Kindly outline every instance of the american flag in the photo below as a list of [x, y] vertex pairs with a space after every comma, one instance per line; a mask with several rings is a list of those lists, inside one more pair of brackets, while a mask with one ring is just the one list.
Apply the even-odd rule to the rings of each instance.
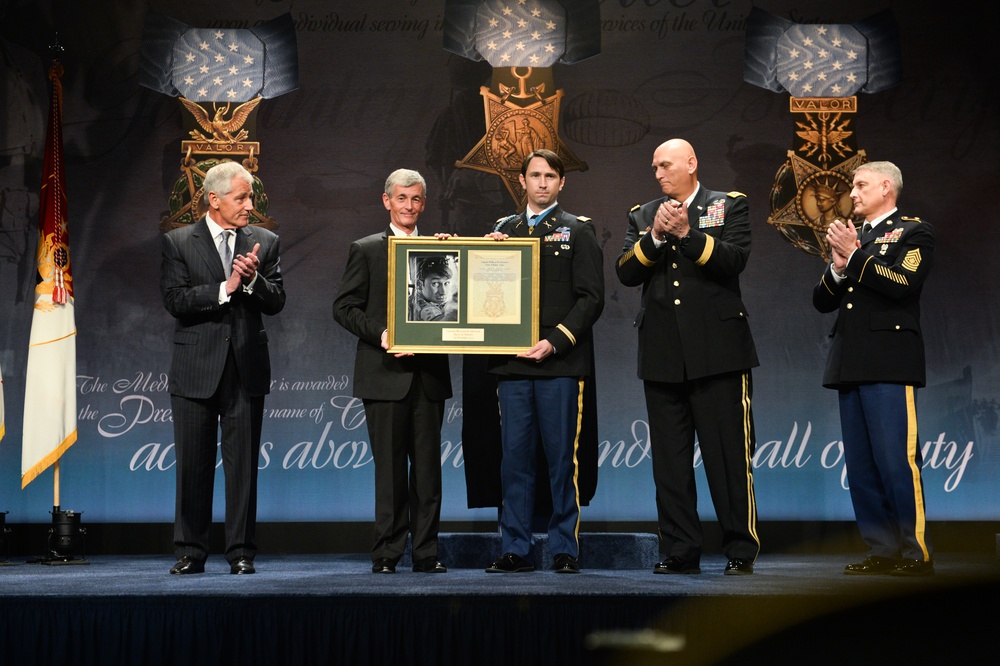
[[825, 24], [803, 24], [791, 27], [777, 40], [777, 79], [793, 97], [847, 97], [856, 94], [868, 81], [868, 43], [864, 36], [851, 25]]
[[197, 102], [245, 102], [259, 95], [264, 85], [264, 43], [250, 30], [195, 29], [191, 27], [174, 42], [172, 76], [174, 85], [186, 99]]
[[494, 67], [550, 67], [559, 60], [566, 48], [566, 12], [557, 0], [486, 0], [479, 7], [476, 18], [476, 49]]

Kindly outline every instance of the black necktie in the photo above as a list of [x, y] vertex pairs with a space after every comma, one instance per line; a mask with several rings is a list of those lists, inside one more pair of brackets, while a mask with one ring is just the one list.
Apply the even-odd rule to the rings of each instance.
[[870, 231], [872, 227], [871, 222], [865, 221], [862, 226], [861, 237], [862, 243], [867, 235]]

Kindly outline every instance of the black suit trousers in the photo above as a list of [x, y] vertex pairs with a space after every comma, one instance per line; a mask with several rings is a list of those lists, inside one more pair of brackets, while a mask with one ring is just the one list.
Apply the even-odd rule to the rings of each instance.
[[408, 394], [399, 401], [364, 400], [366, 419], [375, 467], [375, 535], [371, 555], [373, 561], [382, 558], [398, 561], [404, 552], [408, 532], [412, 535], [412, 556], [414, 561], [437, 557], [442, 493], [441, 462], [441, 430], [444, 412], [444, 400], [429, 400], [422, 386], [420, 371], [416, 372]]
[[756, 510], [752, 471], [755, 437], [751, 403], [752, 388], [750, 371], [728, 373], [679, 383], [644, 382], [650, 430], [650, 441], [659, 530], [660, 552], [665, 557], [676, 556], [692, 564], [699, 562], [703, 548], [703, 532], [698, 513], [694, 461], [696, 435], [716, 515], [722, 529], [722, 548], [727, 557], [755, 560], [759, 551], [756, 523]]
[[206, 399], [194, 399], [171, 395], [177, 461], [174, 548], [177, 557], [188, 555], [203, 560], [208, 556], [215, 476], [220, 426], [222, 459], [225, 481], [225, 557], [231, 562], [240, 557], [252, 558], [256, 555], [255, 532], [257, 506], [258, 446], [261, 437], [264, 396], [250, 397], [240, 381], [234, 358], [231, 351], [216, 393]]

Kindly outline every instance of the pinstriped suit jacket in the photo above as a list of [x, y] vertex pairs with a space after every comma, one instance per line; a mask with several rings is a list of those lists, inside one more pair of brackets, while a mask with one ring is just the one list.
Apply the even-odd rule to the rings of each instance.
[[261, 263], [252, 293], [236, 290], [227, 304], [218, 304], [219, 286], [226, 278], [217, 248], [204, 218], [194, 224], [169, 231], [161, 238], [162, 258], [160, 288], [165, 307], [176, 321], [169, 384], [171, 394], [198, 399], [210, 397], [218, 386], [231, 344], [243, 385], [252, 397], [268, 394], [270, 383], [270, 365], [267, 341], [262, 315], [275, 315], [283, 309], [285, 298], [280, 269], [278, 236], [267, 229], [250, 225], [236, 230], [235, 254], [248, 254], [259, 243], [258, 257]]

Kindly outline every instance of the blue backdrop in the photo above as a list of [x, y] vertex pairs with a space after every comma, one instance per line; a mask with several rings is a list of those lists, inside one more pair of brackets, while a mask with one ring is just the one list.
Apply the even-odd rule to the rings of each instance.
[[[351, 239], [384, 229], [388, 218], [380, 199], [385, 176], [398, 166], [418, 169], [429, 179], [429, 203], [419, 229], [479, 236], [515, 205], [498, 176], [453, 167], [483, 135], [483, 102], [479, 92], [491, 70], [442, 49], [443, 1], [222, 0], [201, 4], [182, 0], [58, 3], [4, 2], [0, 127], [0, 357], [6, 401], [7, 435], [0, 445], [0, 508], [11, 522], [47, 522], [52, 504], [52, 471], [20, 490], [21, 412], [34, 279], [38, 190], [48, 99], [45, 48], [56, 30], [65, 48], [65, 153], [78, 334], [79, 440], [61, 461], [61, 507], [84, 512], [85, 522], [167, 522], [173, 520], [174, 463], [167, 382], [172, 324], [159, 296], [159, 222], [180, 169], [180, 141], [186, 138], [179, 101], [138, 85], [139, 51], [146, 12], [151, 9], [197, 27], [250, 27], [290, 11], [296, 27], [300, 87], [259, 106], [260, 171], [281, 238], [287, 306], [268, 322], [275, 385], [267, 400], [261, 457], [259, 518], [263, 521], [367, 521], [373, 518], [373, 470], [363, 409], [350, 395], [355, 339], [333, 322], [331, 311]], [[817, 314], [809, 297], [823, 267], [820, 259], [795, 249], [767, 222], [772, 181], [792, 145], [794, 128], [787, 97], [743, 82], [744, 28], [751, 0], [607, 0], [601, 3], [601, 53], [553, 71], [556, 86], [564, 91], [560, 135], [588, 169], [569, 173], [560, 202], [568, 210], [593, 218], [604, 247], [608, 305], [597, 326], [600, 483], [583, 521], [655, 520], [644, 402], [635, 371], [637, 290], [620, 287], [613, 273], [630, 207], [660, 195], [649, 168], [654, 147], [673, 135], [690, 139], [698, 153], [702, 183], [711, 189], [743, 191], [749, 197], [754, 239], [742, 286], [761, 360], [754, 374], [758, 450], [754, 460], [760, 520], [851, 520], [835, 393], [819, 386], [832, 317]], [[996, 112], [998, 47], [985, 33], [986, 9], [965, 11], [922, 0], [894, 6], [902, 44], [902, 85], [858, 98], [857, 141], [871, 159], [890, 159], [902, 168], [906, 185], [899, 204], [904, 213], [932, 221], [937, 232], [936, 266], [924, 291], [923, 321], [928, 355], [928, 387], [918, 393], [930, 520], [997, 520], [1000, 516], [1000, 443], [997, 432], [1000, 307], [994, 294], [1000, 216], [991, 201], [997, 183], [1000, 118]], [[461, 358], [451, 357], [457, 396], [448, 402], [442, 445], [445, 520], [495, 519], [495, 510], [466, 507], [461, 435]], [[853, 23], [871, 15], [871, 3], [856, 1], [776, 2], [755, 3], [792, 21]], [[700, 471], [700, 506], [706, 518], [715, 515]], [[221, 520], [221, 470], [215, 511]]]

